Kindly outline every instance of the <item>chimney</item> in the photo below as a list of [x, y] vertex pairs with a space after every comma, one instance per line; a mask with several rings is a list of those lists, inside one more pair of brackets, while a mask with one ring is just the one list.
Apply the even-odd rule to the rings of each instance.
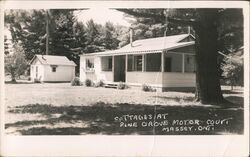
[[133, 46], [133, 30], [130, 26], [130, 31], [129, 29], [130, 33], [130, 44], [132, 48]]
[[167, 35], [168, 28], [166, 28], [164, 32], [164, 37], [168, 36]]
[[42, 55], [42, 59], [46, 61], [46, 58], [45, 60], [43, 53]]
[[191, 32], [191, 28], [192, 27], [188, 26], [188, 34], [192, 33]]

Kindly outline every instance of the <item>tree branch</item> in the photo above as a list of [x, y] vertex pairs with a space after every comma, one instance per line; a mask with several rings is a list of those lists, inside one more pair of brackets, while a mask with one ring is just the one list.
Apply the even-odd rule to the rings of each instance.
[[126, 14], [136, 17], [153, 18], [155, 20], [161, 22], [168, 20], [171, 23], [178, 24], [184, 26], [192, 26], [196, 24], [194, 23], [196, 23], [194, 19], [189, 19], [187, 20], [183, 18], [172, 17], [168, 16], [166, 20], [166, 15], [163, 14], [165, 13], [159, 14], [153, 14], [145, 12], [141, 12], [135, 11], [131, 9], [117, 9], [117, 10], [125, 13]]
[[236, 32], [240, 32], [241, 31], [242, 32], [244, 28], [242, 27], [244, 26], [233, 26], [233, 27], [223, 30], [220, 34], [220, 38], [223, 38], [226, 34]]
[[194, 26], [196, 23], [196, 21], [192, 19], [191, 20], [187, 20], [178, 18], [169, 17], [167, 18], [170, 23], [178, 24], [184, 26]]
[[115, 9], [117, 10], [125, 13], [126, 14], [136, 17], [141, 17], [154, 19], [156, 21], [161, 22], [166, 20], [166, 18], [164, 14], [153, 14], [145, 12], [141, 12], [135, 11], [131, 9]]

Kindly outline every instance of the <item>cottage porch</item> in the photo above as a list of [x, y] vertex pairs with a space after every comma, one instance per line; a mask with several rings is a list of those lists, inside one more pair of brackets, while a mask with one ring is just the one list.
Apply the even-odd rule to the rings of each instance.
[[89, 68], [95, 64], [95, 71], [90, 71], [86, 73], [87, 77], [93, 80], [103, 80], [106, 82], [125, 82], [130, 85], [139, 86], [143, 84], [148, 84], [157, 88], [178, 87], [194, 87], [195, 83], [195, 58], [193, 53], [170, 51], [161, 51], [163, 52], [147, 53], [143, 53], [119, 55], [101, 56], [94, 58], [87, 58], [87, 61], [90, 66]]
[[81, 60], [81, 76], [82, 80], [88, 78], [92, 80], [103, 80], [106, 82], [125, 82], [130, 85], [139, 85], [146, 84], [163, 89], [163, 88], [180, 87], [195, 87], [195, 54], [193, 37], [189, 34], [184, 34], [182, 35], [171, 36], [139, 40], [138, 40], [121, 48], [116, 50], [82, 55]]

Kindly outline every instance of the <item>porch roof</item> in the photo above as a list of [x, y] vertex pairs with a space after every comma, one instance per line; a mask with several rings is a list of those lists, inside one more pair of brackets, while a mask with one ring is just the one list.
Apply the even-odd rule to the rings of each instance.
[[180, 42], [184, 39], [192, 35], [189, 34], [181, 34], [183, 35], [178, 35], [163, 37], [147, 39], [133, 41], [132, 46], [129, 44], [119, 49], [110, 51], [100, 52], [96, 53], [84, 54], [84, 56], [103, 56], [116, 55], [135, 54], [140, 54], [155, 53], [159, 53], [163, 51], [171, 50], [187, 46], [194, 45], [195, 43], [194, 41]]

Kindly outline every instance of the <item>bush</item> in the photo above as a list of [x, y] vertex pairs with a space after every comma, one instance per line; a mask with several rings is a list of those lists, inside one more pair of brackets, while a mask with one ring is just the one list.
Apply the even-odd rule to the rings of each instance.
[[71, 85], [74, 86], [82, 86], [83, 85], [82, 82], [81, 82], [79, 77], [75, 77], [71, 82]]
[[151, 87], [149, 85], [145, 84], [142, 85], [142, 90], [146, 92], [149, 91], [150, 91]]
[[100, 80], [94, 83], [95, 88], [96, 87], [103, 87], [104, 85], [104, 84], [103, 80]]
[[125, 83], [121, 82], [120, 82], [117, 87], [117, 89], [124, 90], [122, 89], [127, 89], [128, 87]]
[[41, 83], [41, 79], [37, 78], [35, 78], [34, 81], [34, 83]]
[[89, 87], [92, 86], [92, 81], [90, 79], [86, 79], [85, 82], [85, 86]]
[[31, 77], [30, 76], [26, 79], [29, 81], [31, 81]]
[[[225, 81], [226, 84], [231, 85], [231, 90], [233, 90], [233, 86], [243, 86], [244, 84], [244, 68], [243, 61], [239, 56], [231, 55], [227, 55], [230, 57], [224, 59], [225, 64], [222, 65], [223, 72], [222, 75], [224, 77]], [[235, 59], [239, 58], [238, 59], [238, 60]], [[236, 60], [233, 60], [234, 59]]]
[[144, 84], [142, 86], [142, 90], [146, 92], [156, 92], [156, 89], [152, 88], [150, 85]]

